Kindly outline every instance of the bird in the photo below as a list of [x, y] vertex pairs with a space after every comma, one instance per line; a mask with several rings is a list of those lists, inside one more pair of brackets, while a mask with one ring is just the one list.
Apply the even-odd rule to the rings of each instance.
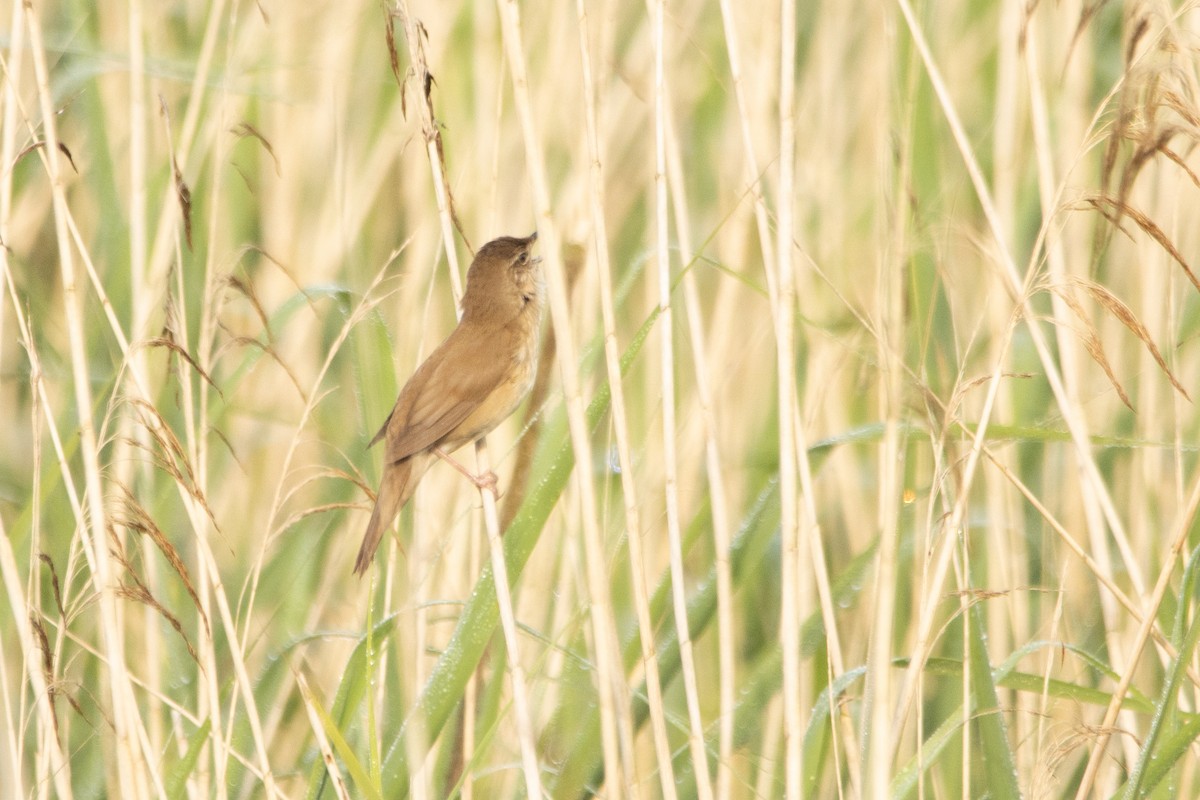
[[533, 386], [540, 346], [540, 330], [545, 291], [540, 265], [543, 259], [530, 254], [537, 237], [537, 231], [524, 238], [505, 236], [490, 241], [477, 252], [469, 268], [458, 325], [415, 371], [398, 395], [394, 408], [367, 448], [387, 440], [382, 480], [353, 571], [361, 577], [371, 564], [385, 532], [415, 491], [417, 484], [434, 459], [441, 456], [483, 488], [496, 489], [495, 474], [475, 477], [449, 456], [451, 452], [488, 434], [517, 408]]

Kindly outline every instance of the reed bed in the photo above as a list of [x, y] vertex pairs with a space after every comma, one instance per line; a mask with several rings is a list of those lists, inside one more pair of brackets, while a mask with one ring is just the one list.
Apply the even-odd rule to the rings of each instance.
[[[1197, 520], [1200, 359], [1200, 10], [1194, 2], [717, 2], [433, 3], [10, 3], [0, 14], [0, 524], [0, 797], [702, 798], [1190, 797], [1200, 795]], [[505, 495], [497, 502], [441, 463], [431, 469], [366, 579], [350, 574], [380, 471], [381, 452], [364, 449], [413, 369], [452, 328], [465, 265], [487, 239], [538, 231], [549, 293], [543, 368], [531, 400], [465, 461], [494, 467]]]

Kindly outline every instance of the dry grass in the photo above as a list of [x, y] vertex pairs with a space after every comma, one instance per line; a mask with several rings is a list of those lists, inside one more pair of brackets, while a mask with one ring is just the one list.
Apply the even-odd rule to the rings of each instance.
[[[0, 629], [0, 797], [585, 797], [1057, 797], [1197, 795], [1200, 685], [1195, 612], [1200, 275], [1200, 8], [1188, 3], [892, 4], [618, 3], [146, 4], [115, 8], [8, 3], [0, 89]], [[412, 369], [450, 329], [471, 248], [537, 227], [550, 291], [548, 384], [478, 455], [512, 492], [499, 506], [449, 468], [433, 467], [367, 580], [350, 574], [380, 464], [364, 447]]]

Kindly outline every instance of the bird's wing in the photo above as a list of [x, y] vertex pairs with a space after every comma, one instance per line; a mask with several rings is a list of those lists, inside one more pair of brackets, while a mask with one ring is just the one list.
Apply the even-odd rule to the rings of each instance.
[[[460, 425], [501, 383], [506, 371], [504, 360], [488, 360], [482, 364], [480, 359], [470, 357], [469, 352], [480, 342], [479, 337], [468, 335], [452, 335], [417, 371], [403, 389], [389, 418], [375, 440], [386, 434], [388, 450], [386, 459], [393, 463], [429, 448]], [[463, 369], [464, 363], [471, 363], [472, 369]], [[467, 334], [467, 331], [456, 330], [455, 334]]]

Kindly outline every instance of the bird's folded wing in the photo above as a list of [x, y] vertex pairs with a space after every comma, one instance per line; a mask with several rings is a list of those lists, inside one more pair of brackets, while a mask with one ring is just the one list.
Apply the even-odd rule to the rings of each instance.
[[475, 369], [467, 370], [460, 368], [464, 361], [454, 357], [454, 353], [448, 352], [428, 365], [432, 372], [426, 380], [416, 381], [414, 376], [413, 396], [406, 398], [403, 392], [385, 427], [388, 441], [387, 459], [393, 463], [429, 448], [455, 429], [491, 395], [504, 379], [506, 364], [501, 360], [474, 364]]

